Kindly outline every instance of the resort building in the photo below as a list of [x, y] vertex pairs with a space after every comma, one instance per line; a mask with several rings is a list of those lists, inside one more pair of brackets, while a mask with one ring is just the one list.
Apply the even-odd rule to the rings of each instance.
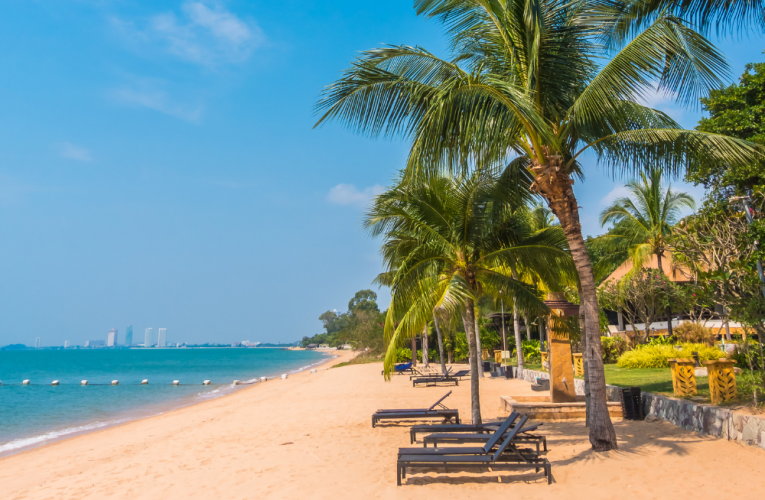
[[166, 345], [166, 328], [159, 328], [158, 331], [158, 336], [157, 347], [165, 347]]
[[85, 343], [84, 347], [89, 348], [94, 348], [105, 347], [106, 343], [104, 340], [90, 340]]
[[109, 330], [106, 344], [108, 348], [109, 347], [114, 347], [118, 344], [118, 340], [117, 336], [119, 331], [115, 328], [113, 328]]
[[133, 333], [132, 325], [131, 325], [126, 328], [125, 339], [124, 345], [128, 346], [129, 348], [132, 344], [134, 342], [132, 341]]
[[36, 337], [35, 340], [34, 347], [36, 348], [40, 348], [41, 346], [41, 337]]
[[70, 346], [70, 341], [66, 340], [65, 342], [64, 340], [64, 348], [69, 348]]
[[153, 328], [146, 328], [145, 331], [144, 347], [150, 347], [153, 345], [152, 342], [152, 333]]

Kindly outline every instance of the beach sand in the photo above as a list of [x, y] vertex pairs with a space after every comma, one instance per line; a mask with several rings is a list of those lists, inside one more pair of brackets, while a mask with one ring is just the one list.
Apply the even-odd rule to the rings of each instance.
[[[591, 452], [583, 422], [545, 423], [541, 429], [548, 437], [554, 482], [549, 487], [541, 474], [504, 472], [409, 475], [403, 486], [396, 487], [395, 449], [410, 445], [407, 425], [386, 425], [371, 429], [371, 414], [378, 408], [426, 407], [450, 389], [441, 387], [413, 388], [407, 376], [396, 376], [386, 384], [380, 375], [381, 364], [354, 365], [331, 369], [336, 360], [320, 367], [315, 374], [305, 372], [243, 389], [232, 394], [160, 415], [75, 437], [0, 459], [0, 499], [219, 499], [304, 498], [360, 499], [386, 498], [411, 499], [532, 498], [536, 499], [685, 498], [762, 498], [765, 491], [765, 450], [696, 434], [665, 423], [615, 421], [621, 450], [599, 454]], [[529, 392], [527, 382], [488, 379], [482, 383], [481, 396], [484, 419], [503, 418], [498, 396]], [[465, 380], [446, 401], [469, 418], [469, 384]]]

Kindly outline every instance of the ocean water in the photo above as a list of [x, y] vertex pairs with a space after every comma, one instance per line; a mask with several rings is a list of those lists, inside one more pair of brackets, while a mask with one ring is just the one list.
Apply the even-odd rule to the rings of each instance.
[[[183, 349], [150, 349], [30, 351], [0, 351], [0, 457], [59, 438], [159, 413], [204, 399], [220, 396], [242, 387], [231, 384], [235, 380], [254, 384], [260, 376], [268, 377], [301, 370], [326, 360], [325, 354], [311, 351], [293, 351], [274, 349], [187, 348]], [[202, 386], [203, 380], [211, 380], [212, 386]], [[30, 385], [20, 385], [24, 379], [30, 379]], [[50, 386], [52, 380], [59, 380], [59, 386]], [[179, 380], [181, 385], [173, 387], [172, 380]], [[149, 379], [149, 385], [140, 385], [143, 379]], [[88, 386], [80, 386], [81, 380], [88, 380]], [[111, 380], [118, 380], [120, 385], [112, 386]]]

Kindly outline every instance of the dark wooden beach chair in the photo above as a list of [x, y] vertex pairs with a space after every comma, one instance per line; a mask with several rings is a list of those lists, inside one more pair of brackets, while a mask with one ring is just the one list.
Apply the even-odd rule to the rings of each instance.
[[[485, 443], [489, 441], [491, 437], [485, 430], [473, 433], [443, 432], [428, 435], [423, 438], [423, 446], [426, 447], [430, 444], [437, 448], [441, 444], [474, 444]], [[541, 446], [543, 451], [547, 451], [546, 437], [542, 435], [530, 434], [542, 425], [541, 423], [532, 426], [526, 427], [517, 431], [517, 440], [528, 443], [532, 443], [536, 448], [538, 454]], [[516, 431], [514, 427], [512, 431]]]
[[[394, 365], [394, 373], [398, 373], [400, 375], [407, 371], [411, 373], [413, 373], [414, 372], [413, 365], [410, 361], [409, 363], [401, 363]], [[383, 374], [385, 373], [384, 370], [380, 373]]]
[[[487, 451], [485, 447], [480, 448], [482, 453], [470, 454], [466, 455], [459, 451], [450, 451], [454, 448], [443, 449], [442, 453], [404, 454], [399, 453], [397, 461], [397, 485], [401, 485], [402, 479], [406, 477], [406, 468], [427, 468], [429, 473], [435, 470], [439, 472], [488, 469], [493, 473], [499, 470], [525, 470], [534, 469], [537, 473], [542, 469], [550, 485], [551, 481], [551, 467], [549, 461], [532, 453], [524, 453], [516, 446], [516, 439], [528, 417], [524, 415], [512, 431], [506, 434], [500, 446], [493, 451]], [[510, 453], [506, 452], [510, 446], [515, 447]]]
[[428, 419], [442, 419], [444, 423], [454, 420], [455, 423], [460, 424], [458, 409], [450, 409], [442, 403], [453, 392], [450, 391], [428, 408], [420, 409], [380, 409], [372, 415], [372, 427], [374, 428], [377, 422], [384, 420]]
[[413, 386], [414, 387], [420, 384], [424, 384], [427, 386], [434, 386], [440, 383], [454, 383], [454, 385], [458, 385], [458, 380], [450, 375], [451, 367], [447, 369], [446, 374], [436, 376], [432, 376], [420, 377], [411, 378]]
[[514, 412], [490, 434], [487, 434], [488, 439], [483, 446], [475, 447], [445, 447], [423, 448], [417, 447], [399, 448], [398, 456], [407, 455], [472, 455], [489, 453], [500, 441], [508, 430], [512, 427], [515, 420], [519, 417], [518, 413]]
[[[505, 421], [499, 421], [480, 424], [421, 424], [413, 425], [410, 429], [410, 443], [416, 443], [418, 434], [436, 434], [440, 435], [445, 433], [466, 434], [477, 434], [486, 435], [494, 432]], [[524, 432], [538, 428], [542, 423], [531, 427], [527, 427]]]

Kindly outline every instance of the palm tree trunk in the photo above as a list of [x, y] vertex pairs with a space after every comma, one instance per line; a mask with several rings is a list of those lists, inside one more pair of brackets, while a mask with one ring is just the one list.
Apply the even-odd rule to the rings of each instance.
[[429, 365], [428, 340], [428, 327], [427, 322], [424, 327], [423, 331], [421, 335], [422, 341], [421, 340], [422, 348], [422, 361], [426, 369]]
[[[584, 373], [584, 385], [586, 409], [585, 422], [585, 426], [589, 427], [591, 407], [591, 401], [589, 377], [589, 369], [587, 363], [583, 363]], [[585, 317], [582, 311], [580, 309], [579, 318], [579, 323], [581, 335], [580, 341], [582, 352], [586, 352], [587, 347], [586, 341], [587, 337], [584, 333], [586, 330], [586, 324]], [[581, 287], [578, 287], [578, 292], [581, 297]]]
[[[522, 348], [522, 339], [520, 331], [519, 311], [518, 310], [516, 301], [514, 297], [513, 302], [513, 314], [514, 332], [516, 347], [518, 371], [517, 376], [518, 378], [522, 377], [524, 366], [524, 358]], [[517, 280], [518, 276], [514, 266], [511, 266], [511, 271], [513, 279]], [[528, 332], [529, 325], [527, 321], [526, 327]]]
[[[668, 305], [666, 309], [667, 318], [668, 324], [667, 332], [669, 337], [673, 335], [672, 324], [672, 316], [671, 305]], [[657, 253], [657, 261], [659, 272], [663, 273], [662, 259], [662, 255], [659, 253]]]
[[462, 312], [464, 325], [469, 348], [470, 377], [471, 389], [471, 411], [472, 423], [477, 425], [482, 423], [480, 408], [480, 400], [478, 366], [478, 357], [476, 354], [476, 347], [474, 327], [475, 322], [475, 318], [472, 299], [467, 299], [465, 303], [465, 310]]
[[560, 160], [550, 157], [546, 165], [534, 165], [536, 189], [544, 195], [552, 211], [558, 218], [565, 233], [581, 284], [580, 307], [584, 309], [586, 342], [587, 346], [584, 356], [588, 367], [591, 397], [590, 431], [589, 438], [594, 451], [607, 451], [618, 448], [615, 431], [608, 412], [605, 377], [602, 359], [602, 350], [600, 337], [597, 295], [592, 265], [587, 252], [581, 230], [577, 201], [572, 188], [573, 181], [562, 170]]
[[433, 315], [434, 323], [437, 335], [437, 340], [439, 351], [439, 355], [442, 373], [444, 376], [446, 373], [446, 367], [444, 357], [444, 351], [442, 335], [440, 329], [435, 311], [433, 311]]
[[524, 318], [526, 325], [526, 340], [529, 341], [531, 340], [531, 330], [530, 326], [531, 324], [528, 312], [524, 312]]
[[476, 345], [476, 349], [478, 360], [478, 369], [479, 377], [482, 378], [484, 377], [483, 363], [482, 356], [482, 349], [480, 337], [480, 329], [478, 321], [478, 312], [477, 308], [474, 308], [475, 312], [474, 316], [475, 332]]
[[[524, 358], [522, 348], [522, 339], [520, 331], [520, 318], [518, 310], [515, 299], [513, 299], [513, 311], [514, 333], [516, 345], [517, 360], [518, 368], [518, 379], [522, 376], [524, 368]], [[525, 326], [528, 328], [528, 325]]]

